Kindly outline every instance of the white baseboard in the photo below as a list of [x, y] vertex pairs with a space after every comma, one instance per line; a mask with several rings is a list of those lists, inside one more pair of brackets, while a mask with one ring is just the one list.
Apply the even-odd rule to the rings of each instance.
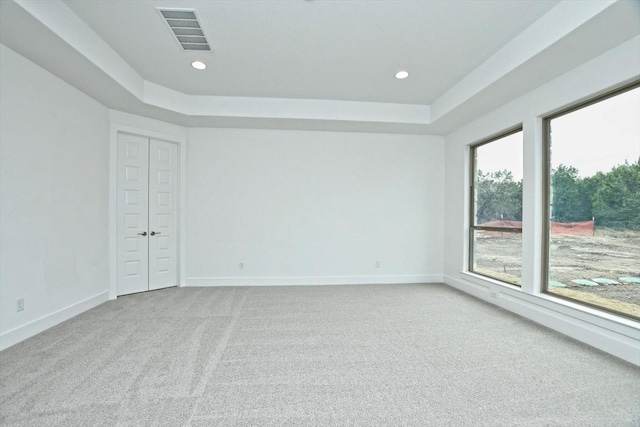
[[640, 367], [640, 326], [635, 322], [591, 309], [545, 295], [532, 295], [510, 287], [498, 285], [487, 282], [486, 286], [475, 281], [444, 275], [444, 282], [457, 289], [505, 309], [589, 345], [627, 361]]
[[54, 326], [62, 322], [72, 318], [107, 301], [109, 293], [107, 290], [96, 295], [83, 300], [29, 322], [16, 328], [0, 334], [0, 351], [12, 346]]
[[386, 276], [381, 275], [365, 276], [295, 276], [277, 277], [273, 276], [259, 277], [191, 277], [186, 279], [186, 286], [200, 286], [204, 287], [209, 286], [276, 286], [299, 285], [350, 285], [373, 284], [396, 284], [419, 283], [441, 283], [443, 280], [443, 275], [408, 275]]

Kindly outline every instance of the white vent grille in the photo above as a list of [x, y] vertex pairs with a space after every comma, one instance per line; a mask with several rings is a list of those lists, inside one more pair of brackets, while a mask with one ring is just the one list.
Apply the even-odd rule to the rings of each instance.
[[157, 9], [174, 38], [183, 49], [187, 51], [211, 51], [211, 49], [204, 32], [198, 20], [195, 10], [191, 9]]

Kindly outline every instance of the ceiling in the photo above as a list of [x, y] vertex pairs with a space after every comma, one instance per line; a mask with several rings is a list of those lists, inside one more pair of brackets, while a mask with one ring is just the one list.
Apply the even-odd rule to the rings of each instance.
[[[221, 126], [420, 133], [446, 133], [463, 122], [556, 77], [596, 55], [640, 34], [640, 2], [634, 1], [509, 0], [351, 1], [294, 0], [280, 1], [142, 0], [130, 1], [86, 0], [1, 0], [0, 41], [110, 107], [189, 126]], [[155, 9], [159, 7], [194, 9], [213, 49], [210, 53], [182, 51]], [[198, 58], [209, 66], [203, 71], [194, 70], [190, 63]], [[411, 76], [403, 81], [393, 78], [398, 70], [408, 70]]]
[[[323, 99], [413, 104], [429, 104], [525, 28], [554, 6], [558, 0], [542, 0], [511, 2], [495, 1], [302, 1], [211, 1], [207, 0], [159, 1], [103, 1], [65, 0], [66, 4], [136, 70], [147, 80], [187, 94], [285, 98]], [[194, 8], [213, 48], [211, 53], [182, 52], [154, 9], [162, 7]], [[192, 59], [200, 59], [209, 65], [205, 72], [197, 72], [190, 65]], [[411, 73], [410, 78], [400, 81], [394, 78], [396, 71], [405, 69]]]

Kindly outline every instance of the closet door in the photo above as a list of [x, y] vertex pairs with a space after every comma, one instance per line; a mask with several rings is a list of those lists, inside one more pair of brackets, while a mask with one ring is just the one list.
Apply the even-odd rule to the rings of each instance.
[[178, 243], [177, 233], [178, 227], [178, 213], [177, 209], [178, 197], [178, 146], [172, 143], [151, 139], [149, 153], [149, 290], [158, 289], [177, 285], [178, 279], [177, 267]]
[[123, 134], [118, 134], [117, 197], [117, 256], [118, 296], [148, 290], [148, 239], [148, 213], [149, 139], [145, 138]]

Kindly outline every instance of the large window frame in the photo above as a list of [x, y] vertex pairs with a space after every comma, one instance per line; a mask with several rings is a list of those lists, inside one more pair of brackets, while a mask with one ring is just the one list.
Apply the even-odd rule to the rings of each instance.
[[520, 124], [469, 145], [470, 160], [469, 191], [469, 200], [468, 219], [469, 223], [468, 238], [468, 263], [467, 270], [471, 273], [479, 275], [502, 283], [520, 288], [521, 284], [514, 283], [499, 279], [474, 270], [475, 239], [474, 236], [476, 231], [482, 231], [508, 233], [519, 234], [522, 236], [522, 227], [504, 227], [484, 226], [476, 225], [476, 217], [477, 211], [475, 182], [476, 184], [477, 160], [476, 152], [478, 148], [496, 141], [523, 131], [523, 126], [521, 122]]
[[543, 167], [543, 177], [542, 216], [543, 223], [542, 234], [542, 276], [540, 291], [547, 296], [574, 303], [618, 316], [638, 321], [640, 317], [635, 316], [593, 303], [550, 291], [550, 282], [549, 278], [550, 266], [551, 220], [552, 216], [551, 207], [551, 186], [552, 182], [551, 151], [551, 121], [555, 119], [606, 100], [634, 89], [640, 88], [640, 79], [600, 95], [595, 96], [585, 101], [579, 102], [546, 116], [542, 117], [542, 135], [543, 151], [542, 155]]

